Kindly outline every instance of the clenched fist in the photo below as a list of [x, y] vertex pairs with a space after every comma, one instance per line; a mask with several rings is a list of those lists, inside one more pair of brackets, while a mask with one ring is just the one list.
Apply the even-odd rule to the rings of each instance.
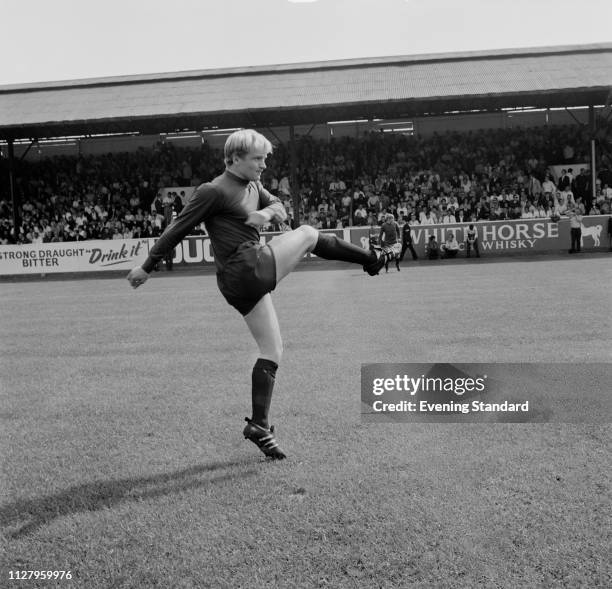
[[253, 211], [249, 213], [247, 218], [244, 224], [257, 228], [264, 225], [270, 221], [271, 216], [268, 211], [259, 210], [257, 211]]
[[149, 274], [143, 270], [141, 266], [137, 266], [130, 271], [127, 278], [131, 285], [134, 289], [145, 283], [149, 279]]

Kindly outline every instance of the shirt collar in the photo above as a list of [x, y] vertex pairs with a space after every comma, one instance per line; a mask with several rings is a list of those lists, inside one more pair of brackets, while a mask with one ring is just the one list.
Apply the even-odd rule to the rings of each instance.
[[226, 168], [225, 173], [226, 175], [233, 180], [241, 184], [247, 186], [250, 182], [250, 181], [239, 176], [227, 169]]

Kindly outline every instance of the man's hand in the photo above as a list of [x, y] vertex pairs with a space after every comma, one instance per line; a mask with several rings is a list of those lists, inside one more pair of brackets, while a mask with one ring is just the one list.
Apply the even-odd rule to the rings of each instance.
[[127, 278], [131, 285], [134, 289], [145, 283], [149, 279], [149, 274], [143, 270], [141, 266], [137, 266], [130, 271]]
[[271, 217], [268, 211], [261, 210], [257, 211], [253, 211], [248, 214], [245, 224], [256, 228], [262, 226], [266, 224], [270, 221]]

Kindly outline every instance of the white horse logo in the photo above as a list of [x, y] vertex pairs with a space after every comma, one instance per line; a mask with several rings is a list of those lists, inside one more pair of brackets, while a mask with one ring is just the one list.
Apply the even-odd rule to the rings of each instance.
[[593, 238], [594, 242], [594, 247], [598, 247], [600, 244], [600, 237], [603, 227], [602, 225], [595, 225], [587, 227], [581, 223], [581, 248], [583, 245], [583, 240], [585, 236], [589, 236]]

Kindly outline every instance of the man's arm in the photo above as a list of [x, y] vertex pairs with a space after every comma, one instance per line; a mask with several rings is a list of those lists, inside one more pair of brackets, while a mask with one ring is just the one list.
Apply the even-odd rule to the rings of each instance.
[[157, 263], [176, 247], [189, 233], [194, 227], [202, 222], [213, 213], [217, 205], [217, 190], [209, 185], [204, 185], [196, 190], [176, 219], [168, 226], [152, 248], [146, 261], [142, 266], [146, 272], [151, 272]]
[[189, 232], [213, 213], [217, 204], [217, 191], [212, 187], [207, 185], [199, 188], [195, 191], [181, 212], [176, 218], [166, 229], [150, 250], [148, 258], [141, 266], [135, 268], [129, 273], [127, 278], [133, 288], [137, 288], [147, 280], [150, 273], [158, 262], [164, 259]]
[[259, 193], [259, 198], [260, 208], [257, 212], [265, 218], [265, 222], [271, 221], [274, 222], [284, 222], [287, 218], [287, 214], [285, 208], [280, 199], [273, 195], [264, 188], [262, 184], [258, 181], [257, 186]]

